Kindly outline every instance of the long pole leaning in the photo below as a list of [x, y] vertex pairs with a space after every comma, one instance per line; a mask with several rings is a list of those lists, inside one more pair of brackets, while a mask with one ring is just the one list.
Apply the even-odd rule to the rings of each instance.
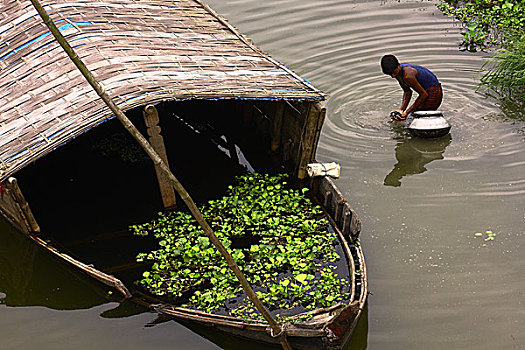
[[233, 258], [219, 240], [188, 193], [149, 143], [115, 103], [105, 91], [57, 28], [55, 24], [38, 0], [30, 0], [43, 21], [57, 41], [83, 75], [99, 96], [116, 116], [126, 129], [141, 146], [152, 160], [155, 165], [159, 167], [170, 181], [183, 200], [198, 223], [203, 229], [206, 235], [227, 262], [228, 266], [233, 272], [241, 284], [244, 291], [257, 309], [268, 323], [271, 328], [274, 335], [279, 336], [279, 340], [284, 350], [292, 350], [287, 340], [285, 332], [261, 302], [251, 287], [246, 278]]

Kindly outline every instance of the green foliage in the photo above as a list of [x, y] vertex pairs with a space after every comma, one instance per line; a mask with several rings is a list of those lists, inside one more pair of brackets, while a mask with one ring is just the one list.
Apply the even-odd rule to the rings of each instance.
[[[475, 51], [479, 48], [497, 44], [502, 47], [487, 62], [483, 67], [483, 75], [479, 87], [486, 87], [504, 99], [506, 104], [517, 107], [520, 111], [524, 108], [525, 86], [525, 0], [473, 0], [469, 1], [447, 0], [442, 0], [438, 6], [445, 14], [453, 16], [465, 23], [465, 29], [462, 33], [464, 38], [462, 44], [468, 51]], [[519, 114], [523, 114], [522, 110]]]
[[501, 96], [507, 96], [508, 98], [523, 102], [525, 98], [525, 35], [515, 40], [509, 41], [505, 48], [498, 50], [496, 54], [484, 65], [485, 73], [481, 80], [481, 86], [486, 86]]
[[[488, 230], [485, 232], [487, 236], [486, 237], [484, 240], [485, 241], [491, 241], [495, 240], [495, 236], [496, 236], [494, 232], [490, 230]], [[482, 237], [484, 236], [483, 233], [479, 232], [476, 232], [475, 235], [477, 237]]]
[[[289, 188], [284, 180], [286, 175], [271, 176], [258, 174], [249, 174], [238, 178], [238, 185], [229, 187], [227, 195], [221, 199], [211, 201], [201, 211], [218, 237], [236, 261], [263, 303], [283, 320], [292, 313], [329, 306], [348, 297], [348, 281], [337, 276], [333, 263], [340, 258], [335, 251], [335, 234], [328, 232], [326, 219], [320, 219], [322, 211], [305, 196], [307, 189], [297, 190]], [[143, 273], [143, 278], [139, 283], [152, 293], [170, 298], [186, 307], [192, 307], [208, 312], [224, 312], [248, 320], [263, 320], [243, 292], [241, 286], [220, 255], [188, 213], [178, 213], [159, 214], [159, 218], [152, 222], [130, 227], [136, 235], [154, 234], [159, 243], [159, 249], [148, 253], [142, 253], [137, 256], [137, 261], [151, 261], [151, 269]]]
[[456, 17], [465, 24], [465, 29], [462, 33], [463, 37], [463, 41], [462, 46], [469, 51], [475, 51], [486, 46], [506, 42], [509, 36], [522, 31], [525, 26], [525, 2], [518, 0], [474, 0], [468, 1], [446, 0], [442, 0], [437, 6], [441, 9], [444, 14]]
[[150, 161], [149, 157], [147, 155], [133, 138], [125, 131], [115, 133], [105, 138], [100, 140], [92, 146], [92, 149], [105, 157], [120, 158], [123, 162], [130, 163], [146, 163]]

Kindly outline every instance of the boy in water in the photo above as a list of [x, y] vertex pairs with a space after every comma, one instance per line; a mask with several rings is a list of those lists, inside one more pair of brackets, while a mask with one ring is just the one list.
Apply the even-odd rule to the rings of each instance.
[[[400, 109], [392, 112], [393, 118], [397, 120], [404, 120], [409, 113], [420, 110], [437, 110], [442, 101], [443, 94], [441, 86], [437, 78], [431, 71], [424, 67], [418, 65], [406, 64], [404, 63], [400, 64], [397, 58], [393, 55], [384, 55], [381, 60], [381, 65], [383, 73], [389, 75], [397, 80], [404, 92], [402, 102]], [[407, 107], [410, 101], [412, 94], [412, 89], [416, 91], [419, 95], [412, 105], [408, 109]]]

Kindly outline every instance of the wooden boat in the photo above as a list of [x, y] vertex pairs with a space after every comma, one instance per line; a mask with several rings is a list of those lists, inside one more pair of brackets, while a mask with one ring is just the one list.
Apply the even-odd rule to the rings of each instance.
[[[263, 323], [249, 323], [234, 317], [207, 313], [171, 305], [136, 288], [132, 282], [140, 277], [144, 267], [133, 263], [133, 254], [125, 261], [112, 261], [113, 266], [107, 266], [100, 251], [107, 250], [109, 255], [116, 255], [123, 244], [109, 244], [104, 240], [112, 239], [111, 234], [97, 237], [84, 237], [87, 232], [67, 232], [63, 235], [52, 232], [36, 232], [30, 229], [29, 222], [37, 222], [17, 185], [17, 181], [12, 178], [2, 204], [9, 204], [18, 210], [19, 215], [12, 218], [12, 222], [31, 239], [53, 254], [78, 268], [99, 281], [116, 289], [125, 297], [168, 316], [214, 328], [228, 334], [271, 344], [278, 344], [278, 338], [274, 337], [268, 325]], [[367, 280], [365, 260], [358, 238], [361, 227], [360, 221], [332, 180], [328, 177], [316, 177], [303, 180], [303, 185], [310, 188], [312, 196], [325, 211], [339, 239], [345, 256], [351, 293], [348, 303], [334, 305], [329, 308], [316, 310], [313, 319], [305, 323], [289, 324], [285, 326], [287, 337], [294, 349], [335, 349], [340, 348], [349, 341], [366, 301], [367, 293]], [[41, 166], [37, 164], [19, 173], [22, 183], [32, 182], [37, 188], [49, 187], [56, 188], [49, 180], [39, 180], [37, 175], [49, 171], [45, 166], [46, 161], [41, 161]], [[50, 204], [50, 200], [45, 194], [41, 194], [42, 199], [32, 195], [33, 208], [37, 217], [41, 217]], [[70, 151], [66, 148], [55, 158], [72, 166], [73, 159], [64, 154], [69, 152], [72, 158], [78, 155], [79, 149], [74, 142]], [[81, 245], [98, 239], [102, 242], [93, 254], [83, 254]], [[63, 208], [58, 211], [66, 217], [74, 215], [74, 211], [68, 212]], [[98, 201], [85, 203], [87, 207], [94, 207]], [[48, 168], [55, 168], [56, 162], [51, 160]], [[264, 162], [262, 159], [259, 165], [254, 165], [259, 171]], [[48, 212], [51, 221], [60, 221]], [[60, 198], [51, 206], [58, 208]], [[84, 215], [91, 216], [86, 209], [81, 209]], [[117, 201], [113, 205], [127, 208]], [[71, 230], [72, 225], [66, 225], [66, 230]], [[95, 187], [99, 187], [96, 182], [91, 182]], [[124, 235], [122, 239], [132, 239], [128, 237]], [[245, 156], [253, 153], [246, 151]], [[74, 178], [75, 183], [81, 180]], [[42, 227], [50, 227], [49, 223]], [[132, 272], [134, 277], [128, 277]], [[68, 184], [66, 179], [63, 183]]]
[[[234, 162], [241, 163], [239, 150], [247, 154], [254, 148], [250, 161], [258, 171], [271, 168], [286, 172], [310, 189], [313, 196], [325, 210], [342, 244], [351, 283], [351, 297], [348, 303], [317, 310], [311, 321], [286, 324], [282, 329], [294, 349], [342, 348], [349, 340], [365, 305], [367, 296], [367, 276], [363, 253], [358, 239], [361, 228], [359, 218], [332, 181], [326, 177], [307, 178], [307, 165], [315, 161], [315, 154], [326, 112], [320, 103], [324, 98], [323, 94], [287, 68], [270, 58], [200, 1], [180, 0], [175, 2], [143, 1], [134, 4], [134, 12], [113, 0], [69, 2], [58, 0], [51, 4], [59, 18], [68, 18], [70, 23], [60, 28], [81, 49], [89, 67], [97, 72], [100, 82], [117, 97], [119, 106], [137, 125], [143, 113], [145, 125], [139, 126], [154, 145], [164, 143], [155, 116], [159, 115], [166, 145], [172, 140], [170, 125], [173, 108], [181, 108], [187, 113], [177, 121], [189, 124], [192, 118], [205, 118], [212, 131], [200, 130], [199, 135], [205, 135]], [[111, 125], [112, 113], [91, 91], [36, 17], [26, 17], [28, 2], [13, 2], [0, 5], [0, 26], [4, 39], [17, 44], [0, 46], [0, 66], [3, 70], [0, 83], [4, 104], [0, 105], [0, 174], [2, 183], [0, 209], [4, 217], [28, 237], [51, 253], [130, 299], [174, 318], [218, 329], [228, 334], [276, 345], [279, 340], [266, 324], [245, 322], [236, 318], [197, 311], [170, 305], [135, 290], [126, 278], [119, 278], [128, 266], [107, 267], [101, 264], [101, 250], [86, 260], [78, 250], [67, 248], [67, 242], [49, 228], [49, 222], [65, 221], [71, 217], [71, 223], [62, 225], [68, 230], [81, 231], [77, 224], [90, 215], [75, 208], [78, 197], [62, 201], [62, 209], [72, 210], [67, 214], [57, 208], [57, 192], [72, 194], [68, 186], [76, 177], [68, 173], [73, 169], [72, 161], [83, 163], [79, 172], [92, 181], [83, 186], [86, 198], [99, 196], [94, 209], [102, 208], [112, 197], [103, 196], [118, 186], [133, 191], [131, 198], [114, 196], [119, 200], [92, 214], [96, 222], [103, 213], [111, 218], [127, 220], [125, 205], [152, 201], [143, 199], [160, 188], [160, 198], [165, 209], [173, 206], [176, 197], [160, 176], [150, 183], [145, 179], [154, 178], [154, 166], [139, 166], [120, 173], [114, 171], [112, 162], [99, 163], [75, 145]], [[225, 138], [212, 130], [230, 126], [234, 130]], [[75, 149], [72, 159], [65, 159], [63, 150]], [[164, 35], [158, 35], [158, 18], [162, 18]], [[219, 174], [212, 172], [203, 177], [203, 183]], [[45, 171], [37, 170], [45, 161], [50, 162]], [[41, 57], [55, 57], [54, 65]], [[124, 49], [114, 46], [116, 36]], [[64, 178], [54, 188], [54, 178]], [[104, 175], [95, 172], [103, 167]], [[176, 24], [183, 18], [184, 26]], [[165, 158], [172, 156], [169, 148]], [[106, 179], [120, 179], [112, 183]], [[159, 49], [152, 53], [151, 46]]]

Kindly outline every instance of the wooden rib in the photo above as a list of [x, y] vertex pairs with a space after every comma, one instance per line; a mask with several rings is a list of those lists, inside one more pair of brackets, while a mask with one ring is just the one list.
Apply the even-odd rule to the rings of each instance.
[[132, 295], [126, 287], [120, 280], [115, 277], [102, 272], [91, 266], [81, 262], [66, 254], [61, 252], [39, 237], [31, 233], [25, 234], [31, 239], [37, 243], [56, 256], [68, 262], [99, 281], [109, 286], [114, 288], [120, 292], [126, 298], [130, 298]]

